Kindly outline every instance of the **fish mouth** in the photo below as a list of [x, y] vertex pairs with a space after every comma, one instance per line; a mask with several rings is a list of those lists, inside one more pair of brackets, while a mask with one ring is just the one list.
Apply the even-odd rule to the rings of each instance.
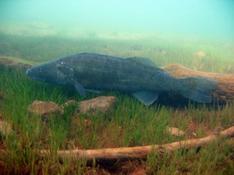
[[26, 70], [26, 74], [29, 78], [30, 76], [30, 79], [34, 80], [45, 81], [43, 79], [33, 76], [32, 72], [32, 68], [30, 68]]

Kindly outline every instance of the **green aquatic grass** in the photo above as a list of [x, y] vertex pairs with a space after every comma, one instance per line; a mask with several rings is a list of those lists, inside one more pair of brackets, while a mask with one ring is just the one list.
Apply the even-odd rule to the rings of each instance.
[[[70, 89], [33, 81], [26, 77], [23, 71], [0, 67], [0, 91], [4, 92], [4, 100], [0, 101], [0, 111], [6, 120], [13, 124], [14, 133], [7, 137], [1, 137], [1, 142], [8, 150], [9, 156], [3, 159], [7, 166], [8, 174], [26, 173], [31, 174], [65, 174], [84, 174], [87, 170], [86, 161], [82, 160], [74, 162], [66, 161], [62, 163], [55, 154], [56, 149], [89, 148], [95, 148], [129, 146], [167, 143], [178, 140], [190, 138], [195, 130], [198, 138], [207, 135], [219, 128], [226, 128], [234, 123], [234, 103], [219, 107], [188, 104], [185, 108], [175, 108], [158, 104], [151, 107], [146, 107], [131, 97], [117, 92], [107, 92], [102, 95], [114, 95], [118, 98], [115, 107], [111, 110], [104, 114], [86, 115], [75, 114], [74, 108], [66, 108], [63, 116], [51, 116], [47, 122], [42, 121], [40, 117], [31, 115], [27, 111], [28, 105], [35, 100], [52, 101], [61, 104], [70, 99], [74, 99], [79, 101], [83, 99]], [[142, 56], [151, 58], [157, 65], [162, 66], [171, 63], [178, 63], [199, 70], [205, 70], [219, 72], [234, 73], [233, 48], [230, 43], [219, 45], [211, 42], [167, 40], [160, 39], [156, 40], [133, 40], [73, 39], [54, 37], [35, 37], [11, 36], [0, 34], [0, 55], [20, 62], [36, 64], [61, 56], [84, 51], [103, 53], [120, 56]], [[233, 174], [233, 147], [221, 140], [203, 149], [181, 150], [169, 155], [151, 154], [147, 159], [146, 163], [151, 174]], [[176, 127], [185, 131], [187, 135], [180, 137], [174, 137], [165, 132], [167, 126]], [[49, 158], [39, 159], [35, 149], [41, 148], [51, 149], [52, 153]], [[193, 54], [201, 49], [207, 56], [198, 59]], [[94, 94], [89, 94], [88, 98], [94, 97]]]
[[[188, 105], [185, 109], [177, 109], [167, 106], [156, 105], [149, 108], [143, 105], [130, 96], [113, 92], [106, 93], [106, 95], [113, 95], [117, 96], [117, 102], [114, 108], [105, 114], [87, 115], [74, 115], [74, 108], [65, 108], [65, 113], [61, 116], [52, 116], [46, 123], [42, 121], [40, 117], [30, 115], [27, 111], [27, 107], [34, 100], [54, 101], [59, 104], [63, 103], [67, 100], [72, 98], [80, 101], [81, 98], [68, 92], [64, 88], [43, 83], [33, 81], [27, 78], [23, 72], [13, 70], [1, 67], [0, 82], [5, 82], [0, 84], [0, 88], [5, 94], [4, 102], [1, 103], [0, 109], [5, 119], [13, 124], [15, 133], [2, 140], [10, 154], [5, 161], [10, 173], [24, 171], [36, 174], [40, 169], [45, 174], [66, 174], [70, 172], [79, 174], [83, 174], [86, 170], [85, 161], [70, 162], [60, 163], [55, 153], [56, 149], [89, 148], [98, 148], [109, 147], [130, 146], [167, 143], [178, 140], [189, 138], [189, 135], [177, 138], [172, 136], [165, 132], [166, 126], [172, 126], [177, 127], [186, 131], [191, 121], [197, 124], [197, 133], [199, 137], [205, 136], [211, 132], [217, 127], [225, 128], [231, 125], [234, 121], [233, 115], [234, 111], [233, 103], [222, 107], [214, 109], [213, 107]], [[170, 174], [176, 172], [180, 173], [189, 172], [193, 174], [201, 173], [206, 174], [213, 172], [220, 175], [224, 172], [233, 172], [234, 168], [232, 162], [233, 149], [224, 143], [220, 142], [203, 149], [197, 154], [193, 150], [183, 153], [177, 151], [171, 155], [163, 155], [163, 158], [153, 154], [146, 160], [152, 174]], [[50, 159], [39, 160], [35, 149], [46, 148], [52, 150]], [[91, 120], [91, 125], [84, 125], [84, 120]], [[92, 93], [88, 98], [93, 97]], [[213, 169], [219, 169], [214, 172]]]
[[208, 145], [205, 149], [198, 150], [196, 149], [186, 150], [180, 150], [170, 154], [155, 154], [153, 153], [148, 156], [147, 163], [151, 168], [149, 172], [151, 174], [156, 175], [185, 174], [194, 174], [192, 175], [201, 174], [209, 175], [212, 174], [225, 174], [230, 175], [234, 173], [234, 169], [232, 157], [233, 147], [230, 145], [224, 144], [220, 144], [221, 141]]

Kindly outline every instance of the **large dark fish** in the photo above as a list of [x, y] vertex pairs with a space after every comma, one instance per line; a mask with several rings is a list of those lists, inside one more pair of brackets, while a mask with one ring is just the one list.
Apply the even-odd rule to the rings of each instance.
[[211, 95], [216, 86], [216, 82], [212, 80], [198, 77], [178, 79], [171, 76], [163, 70], [157, 67], [148, 59], [136, 57], [127, 58], [123, 58], [105, 55], [90, 53], [82, 53], [80, 54], [73, 55], [58, 59], [54, 61], [37, 66], [27, 70], [27, 75], [33, 79], [63, 85], [73, 85], [79, 93], [80, 95], [84, 96], [87, 89], [97, 91], [115, 90], [125, 92], [131, 94], [146, 105], [150, 105], [156, 101], [160, 93], [165, 92], [174, 92], [194, 101], [202, 103], [210, 103], [212, 99]]

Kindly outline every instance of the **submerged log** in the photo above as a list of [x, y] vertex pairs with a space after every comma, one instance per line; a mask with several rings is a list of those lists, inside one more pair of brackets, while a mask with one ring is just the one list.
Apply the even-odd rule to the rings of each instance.
[[[195, 139], [191, 139], [160, 145], [154, 145], [142, 146], [130, 147], [110, 148], [100, 149], [80, 150], [82, 149], [66, 150], [61, 150], [57, 151], [57, 154], [60, 158], [65, 159], [71, 159], [100, 160], [111, 160], [132, 159], [139, 159], [146, 158], [149, 154], [153, 152], [157, 153], [170, 152], [180, 149], [186, 149], [198, 147], [203, 146], [221, 138], [229, 138], [234, 136], [234, 126], [231, 127], [221, 132], [218, 134], [214, 134], [201, 138]], [[45, 157], [49, 156], [51, 151], [47, 150], [40, 150], [39, 152], [40, 156]]]
[[225, 74], [208, 72], [196, 71], [188, 68], [181, 65], [175, 64], [171, 64], [173, 65], [168, 65], [164, 67], [165, 72], [166, 71], [173, 76], [177, 78], [196, 77], [201, 77], [213, 79], [217, 81], [217, 86], [214, 92], [213, 93], [213, 98], [215, 101], [224, 102], [230, 102], [234, 100], [234, 74]]

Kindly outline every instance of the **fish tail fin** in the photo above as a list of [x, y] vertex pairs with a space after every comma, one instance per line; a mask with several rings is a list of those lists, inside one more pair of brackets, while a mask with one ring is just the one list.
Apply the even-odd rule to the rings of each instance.
[[214, 80], [206, 78], [196, 77], [191, 77], [187, 78], [179, 79], [179, 91], [181, 95], [187, 98], [200, 103], [211, 103], [212, 101], [212, 94], [215, 89], [217, 85], [217, 82]]

